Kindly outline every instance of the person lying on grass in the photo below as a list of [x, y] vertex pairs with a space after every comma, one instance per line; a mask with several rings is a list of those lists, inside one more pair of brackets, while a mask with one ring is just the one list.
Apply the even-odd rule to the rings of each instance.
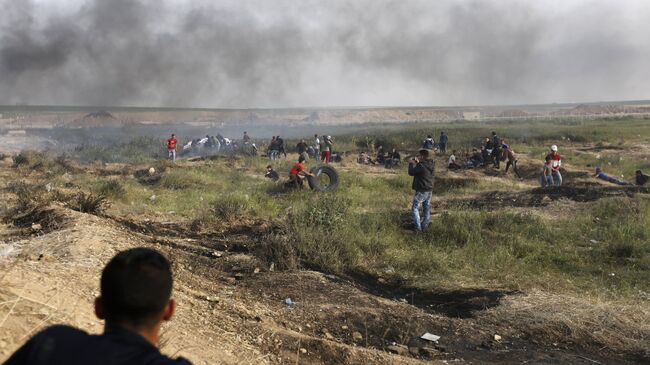
[[37, 365], [55, 364], [78, 365], [124, 365], [128, 364], [191, 365], [189, 361], [181, 358], [174, 360], [160, 353], [157, 347], [162, 322], [170, 320], [176, 308], [176, 302], [171, 297], [173, 281], [170, 264], [164, 256], [155, 250], [144, 248], [135, 248], [117, 253], [104, 268], [100, 280], [100, 295], [95, 301], [95, 314], [100, 319], [105, 320], [104, 333], [99, 335], [91, 335], [79, 329], [64, 325], [55, 325], [38, 333], [14, 353], [4, 365], [20, 365], [24, 364]]
[[595, 176], [600, 179], [614, 184], [626, 186], [624, 185], [631, 185], [630, 183], [619, 180], [606, 174], [602, 171], [600, 167], [596, 167], [596, 174]]

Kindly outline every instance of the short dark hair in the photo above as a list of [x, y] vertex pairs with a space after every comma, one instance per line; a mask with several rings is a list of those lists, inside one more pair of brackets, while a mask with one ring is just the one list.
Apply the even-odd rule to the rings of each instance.
[[642, 174], [642, 170], [636, 170], [635, 173], [638, 174]]
[[267, 168], [272, 168], [272, 164], [271, 166], [270, 164], [265, 167]]
[[173, 280], [169, 261], [158, 251], [151, 249], [140, 247], [120, 252], [112, 258], [103, 270], [100, 283], [101, 291], [101, 302], [104, 307], [106, 322], [127, 323], [138, 327], [152, 325], [158, 320], [158, 316], [168, 303], [171, 296]]
[[305, 157], [301, 155], [300, 154], [298, 161], [299, 162], [303, 162], [305, 161]]

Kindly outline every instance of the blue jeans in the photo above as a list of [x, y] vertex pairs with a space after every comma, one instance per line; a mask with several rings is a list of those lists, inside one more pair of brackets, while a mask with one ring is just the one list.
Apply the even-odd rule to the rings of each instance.
[[[429, 224], [430, 218], [430, 208], [429, 204], [432, 197], [432, 192], [416, 192], [413, 199], [412, 204], [412, 216], [417, 232], [427, 228]], [[422, 221], [419, 213], [419, 209], [420, 205], [423, 205], [423, 216]]]
[[561, 186], [562, 184], [562, 177], [560, 172], [559, 170], [557, 171], [553, 171], [552, 173], [553, 179], [555, 183], [556, 186]]

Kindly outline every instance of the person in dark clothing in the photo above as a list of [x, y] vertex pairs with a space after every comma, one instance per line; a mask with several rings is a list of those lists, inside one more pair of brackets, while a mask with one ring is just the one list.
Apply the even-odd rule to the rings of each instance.
[[471, 167], [477, 167], [483, 164], [484, 160], [482, 153], [477, 148], [473, 148], [472, 154], [469, 160], [469, 165], [471, 165]]
[[385, 156], [383, 146], [379, 146], [376, 153], [376, 159], [377, 163], [382, 164], [386, 163], [385, 162]]
[[[432, 197], [435, 169], [435, 163], [432, 157], [433, 153], [431, 150], [421, 149], [417, 158], [409, 159], [408, 174], [413, 177], [412, 189], [416, 191], [412, 203], [412, 210], [411, 212], [415, 227], [415, 231], [419, 232], [427, 229], [430, 218], [430, 209], [429, 205]], [[422, 221], [419, 212], [420, 204], [423, 208], [423, 214]]]
[[272, 180], [273, 181], [278, 181], [280, 177], [279, 176], [278, 172], [273, 169], [272, 165], [268, 165], [267, 167], [267, 171], [265, 175], [265, 178], [268, 178]]
[[389, 155], [385, 162], [385, 167], [390, 168], [390, 167], [399, 165], [401, 161], [401, 156], [399, 152], [395, 149], [393, 148], [391, 153]]
[[281, 154], [283, 154], [286, 159], [287, 156], [283, 139], [279, 136], [276, 136], [276, 142], [278, 149], [278, 155]]
[[637, 170], [635, 173], [635, 179], [636, 185], [642, 186], [648, 183], [649, 179], [650, 181], [650, 176], [643, 174], [644, 173], [640, 170]]
[[297, 145], [297, 149], [299, 156], [302, 156], [306, 159], [304, 160], [308, 160], [308, 154], [307, 152], [309, 147], [303, 138]]
[[491, 154], [493, 159], [494, 167], [498, 169], [500, 168], [500, 163], [502, 155], [501, 145], [502, 146], [501, 140], [497, 135], [495, 131], [493, 131], [492, 134], [492, 145], [493, 149]]
[[440, 135], [439, 142], [439, 151], [442, 153], [446, 153], [446, 149], [448, 142], [448, 137], [447, 135], [443, 130]]
[[176, 302], [171, 297], [173, 280], [170, 265], [166, 258], [157, 251], [146, 248], [133, 248], [119, 253], [104, 267], [100, 280], [101, 294], [95, 301], [95, 313], [99, 319], [105, 319], [104, 333], [99, 335], [91, 335], [81, 330], [69, 326], [61, 325], [52, 326], [38, 333], [13, 354], [4, 365], [40, 365], [55, 364], [78, 365], [125, 365], [129, 364], [156, 365], [192, 365], [189, 361], [181, 358], [174, 360], [161, 354], [157, 347], [159, 333], [162, 322], [170, 320], [176, 308]]
[[493, 163], [492, 157], [493, 145], [492, 140], [488, 137], [485, 138], [485, 143], [482, 149], [482, 154], [484, 165], [485, 166], [486, 166], [491, 162]]

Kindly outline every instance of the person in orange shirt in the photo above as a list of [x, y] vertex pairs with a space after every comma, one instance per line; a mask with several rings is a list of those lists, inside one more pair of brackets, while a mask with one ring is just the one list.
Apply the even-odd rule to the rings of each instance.
[[168, 158], [171, 158], [173, 162], [175, 162], [176, 156], [176, 152], [177, 140], [175, 136], [175, 134], [172, 134], [170, 138], [168, 139], [167, 140]]
[[304, 156], [300, 156], [298, 161], [293, 167], [290, 172], [289, 177], [289, 181], [285, 185], [290, 188], [302, 188], [303, 184], [303, 176], [313, 176], [315, 175], [305, 170], [304, 160], [305, 161]]

